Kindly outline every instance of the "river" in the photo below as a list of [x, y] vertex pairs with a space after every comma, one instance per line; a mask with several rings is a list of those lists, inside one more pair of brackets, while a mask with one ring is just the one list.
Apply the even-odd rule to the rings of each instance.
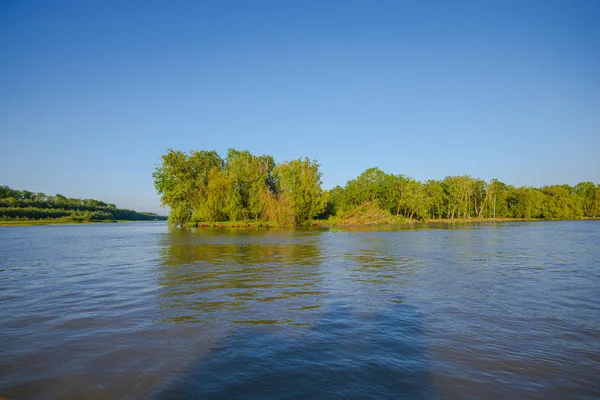
[[325, 229], [274, 230], [215, 229], [177, 230], [161, 222], [0, 227], [0, 397], [15, 399], [145, 399], [201, 398], [206, 399], [506, 399], [537, 399], [600, 398], [600, 221], [545, 221], [345, 230]]

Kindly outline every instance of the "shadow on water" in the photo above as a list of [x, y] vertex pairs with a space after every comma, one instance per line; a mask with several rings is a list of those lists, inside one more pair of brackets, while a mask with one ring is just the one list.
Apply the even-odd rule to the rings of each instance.
[[213, 230], [194, 232], [173, 232], [165, 245], [158, 279], [162, 289], [159, 301], [166, 317], [160, 322], [193, 325], [196, 334], [206, 338], [206, 343], [185, 370], [157, 390], [151, 398], [157, 399], [204, 398], [244, 399], [249, 398], [428, 398], [435, 398], [417, 309], [403, 301], [400, 287], [407, 260], [401, 259], [361, 236], [351, 236], [323, 231], [284, 231], [270, 232]]
[[211, 398], [244, 399], [249, 398], [389, 398], [430, 399], [435, 397], [428, 371], [424, 345], [418, 340], [419, 326], [414, 324], [414, 309], [399, 306], [390, 308], [389, 313], [394, 313], [394, 319], [413, 322], [401, 324], [391, 323], [389, 314], [373, 315], [368, 324], [358, 324], [351, 312], [341, 310], [333, 314], [322, 315], [310, 328], [305, 328], [291, 337], [287, 335], [286, 329], [263, 329], [254, 327], [238, 328], [229, 336], [220, 341], [214, 350], [203, 354], [180, 376], [163, 387], [152, 397], [156, 399]]

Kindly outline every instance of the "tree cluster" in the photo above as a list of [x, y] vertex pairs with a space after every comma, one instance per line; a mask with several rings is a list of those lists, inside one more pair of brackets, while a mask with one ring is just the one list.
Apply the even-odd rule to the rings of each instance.
[[324, 210], [326, 201], [321, 185], [321, 174], [317, 163], [306, 158], [276, 164], [272, 156], [266, 155], [256, 156], [246, 150], [242, 151], [229, 149], [225, 158], [221, 158], [216, 151], [193, 151], [188, 154], [180, 151], [169, 150], [162, 157], [162, 161], [153, 174], [154, 184], [161, 198], [162, 205], [170, 207], [169, 221], [173, 224], [180, 225], [208, 222], [253, 220], [271, 221], [278, 226], [292, 226], [301, 224], [319, 215]]
[[468, 176], [449, 176], [442, 180], [431, 180], [421, 182], [403, 175], [388, 174], [377, 168], [369, 168], [355, 179], [348, 182], [344, 188], [338, 186], [330, 191], [328, 209], [331, 215], [343, 216], [366, 202], [374, 202], [378, 207], [391, 215], [409, 220], [415, 219], [504, 218], [575, 219], [600, 216], [600, 186], [590, 182], [583, 182], [574, 186], [564, 185], [545, 186], [540, 188], [511, 186], [494, 179], [489, 182]]
[[590, 182], [582, 182], [576, 185], [555, 185], [538, 188], [512, 186], [495, 179], [488, 182], [469, 176], [448, 176], [442, 180], [418, 181], [405, 175], [388, 174], [377, 168], [369, 168], [342, 187], [338, 186], [329, 191], [323, 191], [318, 163], [305, 158], [276, 164], [270, 155], [256, 156], [247, 151], [229, 149], [225, 158], [221, 158], [216, 151], [193, 151], [188, 154], [180, 151], [168, 150], [153, 174], [155, 187], [160, 195], [162, 204], [171, 208], [169, 222], [180, 225], [222, 221], [270, 221], [279, 226], [292, 226], [304, 223], [314, 218], [331, 218], [333, 223], [348, 224], [385, 223], [420, 220], [491, 218], [546, 219], [574, 219], [600, 217], [600, 186]]
[[126, 209], [119, 209], [115, 205], [92, 199], [68, 198], [60, 194], [49, 196], [43, 193], [37, 193], [25, 190], [16, 190], [6, 186], [0, 186], [0, 220], [16, 220], [59, 219], [67, 221], [78, 221], [82, 222], [91, 221], [116, 220], [155, 220], [164, 218], [155, 214], [138, 212]]

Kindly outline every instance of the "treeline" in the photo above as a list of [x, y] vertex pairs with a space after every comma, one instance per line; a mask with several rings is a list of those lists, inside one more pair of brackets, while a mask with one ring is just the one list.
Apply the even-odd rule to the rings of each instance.
[[409, 220], [492, 218], [559, 219], [580, 219], [586, 217], [598, 217], [600, 213], [600, 186], [590, 182], [583, 182], [574, 186], [566, 185], [555, 185], [538, 188], [512, 186], [495, 179], [488, 182], [469, 176], [449, 176], [442, 180], [431, 180], [421, 182], [407, 176], [388, 174], [377, 168], [369, 168], [358, 177], [348, 182], [345, 187], [336, 187], [329, 192], [328, 212], [332, 215], [342, 216], [364, 203], [371, 202], [379, 209], [393, 216]]
[[600, 216], [600, 185], [584, 181], [575, 186], [563, 185], [545, 186], [541, 188], [515, 187], [494, 179], [488, 182], [468, 176], [449, 176], [444, 179], [421, 182], [407, 176], [386, 173], [377, 168], [368, 169], [343, 187], [338, 186], [328, 192], [322, 189], [318, 162], [304, 158], [276, 164], [271, 155], [256, 156], [247, 151], [229, 149], [225, 158], [221, 158], [215, 151], [193, 151], [188, 154], [180, 151], [168, 150], [153, 174], [155, 186], [161, 197], [162, 205], [171, 207], [169, 222], [179, 225], [194, 224], [206, 222], [251, 220], [272, 222], [278, 226], [291, 226], [305, 223], [315, 218], [329, 219], [332, 224], [375, 223], [395, 223], [407, 221], [441, 219], [504, 218], [576, 219]]
[[117, 220], [160, 220], [166, 218], [152, 213], [142, 213], [127, 209], [119, 209], [115, 205], [92, 199], [68, 198], [60, 194], [49, 196], [43, 193], [12, 189], [7, 186], [0, 186], [0, 220], [38, 220], [57, 219], [65, 221], [82, 222]]

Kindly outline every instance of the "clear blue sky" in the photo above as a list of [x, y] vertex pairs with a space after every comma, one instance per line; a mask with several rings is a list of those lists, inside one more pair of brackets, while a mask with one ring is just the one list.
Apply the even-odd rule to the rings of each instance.
[[31, 1], [3, 0], [0, 6], [0, 184], [46, 193], [105, 200], [136, 210], [160, 211], [151, 175], [165, 150], [216, 149], [222, 156], [231, 147], [274, 156], [277, 161], [307, 156], [320, 162], [325, 189], [343, 184], [374, 165], [390, 173], [401, 173], [420, 180], [441, 179], [448, 175], [466, 174], [485, 179], [496, 178], [516, 186], [593, 181], [600, 184], [600, 1], [556, 1], [278, 1]]

